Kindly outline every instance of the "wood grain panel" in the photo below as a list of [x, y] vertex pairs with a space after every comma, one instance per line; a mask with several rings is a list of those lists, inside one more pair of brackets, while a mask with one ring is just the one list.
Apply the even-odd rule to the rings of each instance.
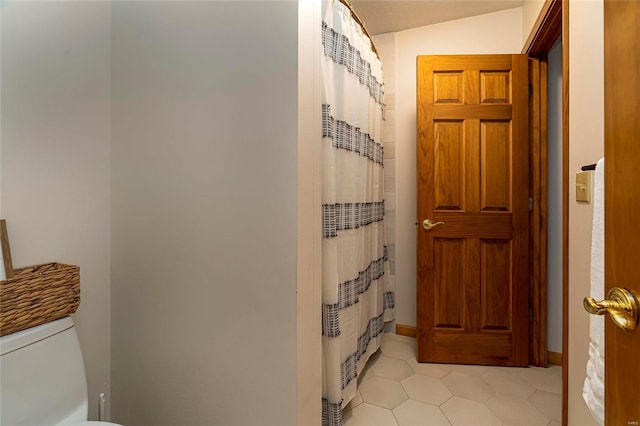
[[[635, 215], [640, 209], [640, 189], [638, 185], [638, 165], [640, 161], [640, 145], [637, 140], [640, 133], [640, 63], [636, 53], [640, 51], [640, 2], [605, 0], [604, 5], [604, 126], [605, 236], [605, 295], [611, 288], [624, 287], [640, 298], [640, 281], [638, 277], [640, 224]], [[640, 330], [625, 331], [616, 326], [609, 317], [605, 321], [605, 425], [636, 425], [640, 424], [640, 342]]]
[[463, 121], [435, 121], [434, 126], [434, 176], [435, 180], [434, 197], [434, 205], [436, 210], [464, 210], [464, 185], [465, 175], [463, 154], [465, 150], [463, 132]]
[[464, 118], [473, 118], [483, 120], [507, 120], [511, 118], [512, 112], [512, 105], [490, 104], [484, 104], [480, 105], [476, 104], [466, 105], [433, 105], [433, 118], [437, 120], [454, 120]]
[[528, 324], [529, 320], [528, 309], [528, 295], [530, 279], [530, 258], [529, 254], [530, 230], [530, 219], [528, 206], [529, 192], [529, 143], [529, 118], [528, 105], [529, 95], [528, 72], [528, 59], [524, 56], [520, 56], [517, 61], [514, 56], [513, 68], [512, 93], [513, 112], [512, 123], [512, 145], [511, 149], [512, 163], [511, 190], [514, 234], [512, 250], [512, 281], [514, 286], [512, 302], [513, 306], [512, 313], [513, 365], [528, 366], [528, 351], [529, 343]]
[[533, 200], [531, 213], [531, 284], [529, 294], [529, 305], [532, 313], [529, 325], [529, 339], [531, 343], [529, 355], [529, 363], [537, 367], [547, 367], [547, 361], [547, 63], [543, 60], [529, 58], [529, 82], [531, 86], [531, 95], [529, 99], [531, 154], [531, 193]]
[[434, 99], [434, 103], [438, 104], [447, 103], [455, 103], [460, 104], [464, 103], [463, 78], [462, 71], [458, 72], [435, 72], [433, 75]]
[[465, 323], [465, 332], [476, 332], [481, 330], [482, 320], [482, 308], [481, 267], [481, 261], [480, 238], [467, 238], [465, 248], [466, 248], [464, 269], [465, 275], [465, 292], [462, 301], [466, 312]]
[[531, 271], [530, 308], [532, 312], [532, 319], [530, 323], [530, 364], [539, 367], [547, 367], [547, 206], [547, 77], [547, 66], [546, 59], [538, 60], [530, 57], [529, 62], [530, 83], [532, 88], [530, 99], [531, 178], [532, 186], [530, 193], [533, 199], [531, 214]]
[[512, 69], [513, 63], [513, 55], [436, 55], [432, 56], [425, 56], [421, 57], [430, 63], [431, 69], [435, 72], [449, 71], [470, 70], [507, 70]]
[[480, 120], [475, 118], [465, 118], [465, 156], [464, 160], [465, 164], [465, 211], [470, 212], [480, 212], [480, 163], [479, 159], [480, 155]]
[[439, 330], [439, 333], [433, 335], [431, 345], [432, 362], [464, 364], [499, 365], [511, 365], [510, 358], [512, 358], [512, 341], [509, 332], [501, 331], [482, 331], [476, 332], [464, 331], [464, 338], [467, 344], [462, 352], [459, 348], [459, 342], [462, 337], [462, 331], [452, 330]]
[[510, 121], [503, 122], [491, 121], [482, 121], [481, 126], [481, 203], [481, 210], [486, 211], [511, 211], [511, 145], [512, 141]]
[[435, 211], [433, 215], [433, 222], [444, 222], [446, 224], [433, 228], [430, 232], [433, 237], [470, 238], [478, 238], [509, 239], [513, 238], [512, 214], [507, 212], [443, 212]]
[[505, 103], [507, 104], [511, 102], [511, 94], [510, 81], [511, 75], [510, 71], [480, 71], [480, 103], [486, 104], [489, 103]]
[[460, 297], [464, 292], [465, 239], [434, 239], [434, 253], [435, 257], [434, 274], [434, 328], [463, 328], [464, 320], [464, 307], [460, 302]]
[[[418, 164], [423, 164], [428, 166], [417, 168], [418, 193], [417, 214], [421, 221], [433, 215], [434, 207], [434, 186], [433, 109], [429, 106], [433, 105], [433, 62], [430, 57], [420, 56], [417, 61], [418, 69], [428, 70], [425, 72], [418, 72], [417, 99], [418, 134], [417, 139], [417, 158]], [[432, 285], [427, 284], [433, 282], [433, 238], [430, 234], [418, 232], [417, 237], [417, 309], [416, 336], [418, 344], [425, 344], [428, 338], [426, 331], [433, 329], [433, 315], [434, 293]], [[417, 353], [417, 359], [426, 360]]]
[[482, 323], [480, 327], [484, 330], [510, 330], [512, 314], [511, 309], [512, 286], [511, 279], [511, 242], [507, 240], [481, 240], [481, 273], [482, 279], [480, 285], [482, 290], [481, 311]]

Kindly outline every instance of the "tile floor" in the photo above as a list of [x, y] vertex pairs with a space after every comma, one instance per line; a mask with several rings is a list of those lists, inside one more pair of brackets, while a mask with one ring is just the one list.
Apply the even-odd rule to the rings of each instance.
[[524, 368], [476, 366], [445, 364], [421, 364], [416, 361], [415, 339], [393, 334], [385, 334], [381, 349], [372, 357], [359, 377], [359, 390], [357, 395], [343, 411], [343, 422], [345, 426], [368, 425], [464, 425], [473, 426], [496, 425], [561, 425], [561, 367], [553, 366], [547, 369], [534, 367]]

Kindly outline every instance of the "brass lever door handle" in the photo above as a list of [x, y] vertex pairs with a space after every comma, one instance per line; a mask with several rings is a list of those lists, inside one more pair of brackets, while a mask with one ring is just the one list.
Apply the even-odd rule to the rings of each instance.
[[436, 226], [440, 225], [444, 225], [444, 222], [438, 222], [434, 223], [429, 220], [430, 219], [425, 219], [422, 224], [424, 229], [426, 230], [430, 230]]
[[608, 313], [616, 325], [626, 331], [633, 331], [637, 326], [639, 321], [640, 311], [638, 301], [634, 294], [630, 291], [626, 289], [617, 287], [609, 290], [607, 299], [599, 302], [590, 297], [585, 297], [583, 302], [585, 310], [591, 314], [598, 315], [603, 315]]

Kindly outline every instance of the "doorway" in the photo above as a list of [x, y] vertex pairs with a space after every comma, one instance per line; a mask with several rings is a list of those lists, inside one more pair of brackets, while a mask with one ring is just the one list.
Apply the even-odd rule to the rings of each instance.
[[[416, 330], [411, 326], [415, 312], [414, 307], [408, 307], [411, 303], [415, 304], [415, 277], [406, 272], [415, 268], [416, 227], [415, 206], [415, 193], [411, 188], [417, 178], [413, 169], [415, 162], [410, 163], [406, 160], [411, 158], [415, 149], [415, 127], [412, 123], [411, 113], [415, 114], [415, 97], [406, 89], [405, 85], [415, 85], [415, 71], [409, 69], [416, 56], [413, 52], [408, 52], [405, 47], [418, 44], [417, 39], [426, 40], [418, 54], [461, 53], [490, 53], [500, 45], [504, 52], [520, 51], [521, 43], [517, 48], [507, 46], [507, 40], [489, 40], [487, 35], [491, 33], [498, 21], [502, 22], [500, 29], [504, 39], [509, 39], [512, 29], [503, 23], [511, 19], [509, 11], [502, 11], [490, 17], [486, 16], [470, 18], [464, 25], [456, 26], [453, 22], [440, 25], [436, 28], [418, 28], [398, 34], [387, 33], [374, 37], [376, 45], [383, 59], [385, 70], [385, 75], [392, 83], [386, 87], [386, 93], [392, 101], [387, 104], [388, 112], [386, 124], [389, 128], [389, 136], [385, 143], [385, 148], [389, 141], [393, 149], [385, 163], [389, 177], [386, 181], [399, 191], [390, 191], [395, 226], [392, 233], [394, 237], [392, 272], [398, 283], [398, 315], [396, 329], [399, 334], [413, 334]], [[464, 43], [462, 39], [473, 40], [475, 43]], [[556, 348], [555, 352], [559, 358], [562, 351]], [[513, 32], [513, 40], [521, 36]], [[557, 40], [557, 33], [551, 44]], [[543, 9], [548, 15], [549, 9]], [[543, 346], [546, 355], [547, 346]], [[546, 332], [544, 338], [546, 343], [547, 337]], [[442, 40], [448, 36], [447, 42]]]

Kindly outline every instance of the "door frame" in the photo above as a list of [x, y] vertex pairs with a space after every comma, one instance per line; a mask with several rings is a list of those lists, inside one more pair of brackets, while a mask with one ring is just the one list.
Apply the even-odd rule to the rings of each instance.
[[[568, 421], [568, 284], [569, 280], [568, 265], [569, 246], [568, 241], [569, 155], [569, 34], [569, 0], [546, 0], [523, 48], [522, 52], [545, 63], [547, 54], [554, 44], [558, 37], [562, 37], [562, 194], [563, 201], [562, 210], [562, 318], [562, 424], [566, 425]], [[544, 204], [536, 211], [535, 200], [533, 213], [537, 213], [543, 226], [533, 236], [533, 250], [537, 241], [538, 255], [542, 257], [538, 265], [539, 279], [532, 281], [532, 308], [539, 306], [539, 312], [534, 312], [534, 330], [536, 326], [536, 314], [543, 315], [546, 322], [547, 309], [546, 251], [546, 178], [546, 108], [546, 104], [540, 118], [544, 126], [544, 135], [541, 134], [540, 153], [532, 156], [532, 169], [540, 170], [539, 179], [534, 172], [533, 194], [544, 194]], [[537, 357], [546, 357], [546, 323], [545, 325], [544, 335], [532, 336], [532, 344], [535, 345], [537, 340]], [[534, 263], [536, 254], [534, 250]]]

